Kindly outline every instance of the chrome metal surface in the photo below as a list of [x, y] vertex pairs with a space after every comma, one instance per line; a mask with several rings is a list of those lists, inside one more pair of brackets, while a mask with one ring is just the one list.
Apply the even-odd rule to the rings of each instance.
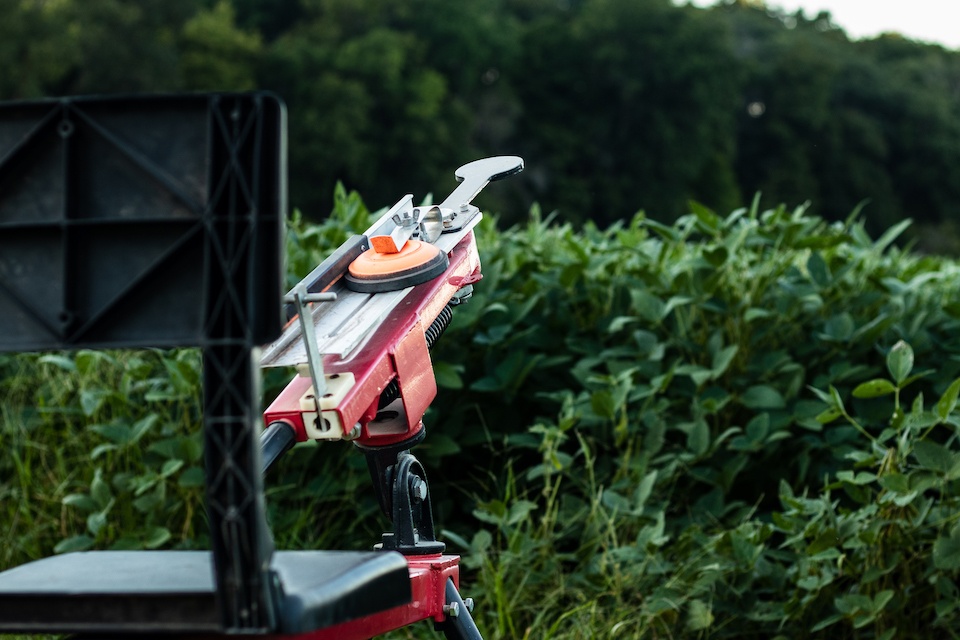
[[[336, 288], [337, 298], [336, 302], [315, 304], [312, 310], [312, 326], [316, 339], [319, 356], [333, 354], [344, 359], [371, 332], [378, 327], [380, 323], [410, 291], [412, 287], [400, 291], [370, 294], [353, 292], [338, 284]], [[304, 342], [300, 323], [290, 323], [277, 341], [265, 348], [260, 363], [260, 367], [294, 366], [308, 362], [307, 347]]]
[[462, 183], [439, 205], [441, 209], [448, 208], [458, 210], [461, 204], [469, 204], [473, 199], [489, 182], [499, 180], [520, 173], [524, 166], [523, 159], [516, 156], [498, 156], [474, 161], [462, 166], [455, 171], [456, 179]]

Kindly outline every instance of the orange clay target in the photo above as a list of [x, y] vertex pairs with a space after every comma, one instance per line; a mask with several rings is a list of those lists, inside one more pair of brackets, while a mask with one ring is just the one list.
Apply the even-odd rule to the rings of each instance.
[[449, 262], [446, 254], [434, 245], [410, 239], [398, 253], [379, 253], [372, 249], [365, 251], [350, 264], [345, 280], [347, 287], [354, 291], [368, 293], [394, 291], [429, 281], [440, 275], [447, 269]]

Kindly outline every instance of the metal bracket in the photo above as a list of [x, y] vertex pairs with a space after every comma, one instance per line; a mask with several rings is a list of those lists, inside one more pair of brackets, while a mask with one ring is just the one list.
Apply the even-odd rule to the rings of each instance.
[[445, 544], [436, 540], [430, 495], [424, 469], [416, 457], [406, 450], [397, 455], [395, 464], [387, 468], [384, 480], [391, 485], [392, 495], [392, 521], [395, 532], [382, 534], [383, 542], [374, 547], [379, 550], [395, 550], [407, 555], [428, 555], [444, 553]]
[[[301, 282], [283, 298], [284, 302], [293, 303], [297, 310], [299, 324], [306, 348], [308, 369], [314, 390], [314, 400], [325, 393], [327, 387], [323, 369], [322, 361], [317, 342], [311, 309], [306, 305], [313, 302], [331, 302], [337, 300], [337, 295], [333, 293], [308, 293], [305, 285]], [[317, 403], [317, 414], [320, 415], [319, 403]]]

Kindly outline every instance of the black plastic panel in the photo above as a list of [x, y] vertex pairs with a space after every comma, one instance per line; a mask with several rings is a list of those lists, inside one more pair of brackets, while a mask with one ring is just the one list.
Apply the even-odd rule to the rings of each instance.
[[[204, 367], [204, 454], [215, 591], [204, 606], [183, 605], [181, 595], [166, 604], [203, 612], [205, 622], [227, 632], [264, 632], [277, 628], [279, 614], [270, 560], [274, 547], [264, 514], [261, 465], [255, 430], [260, 418], [258, 374], [252, 350], [278, 336], [281, 328], [282, 233], [286, 204], [286, 127], [284, 106], [275, 96], [257, 93], [70, 99], [0, 104], [0, 351], [84, 348], [203, 346]], [[164, 629], [167, 617], [131, 601], [142, 631]], [[85, 593], [85, 573], [76, 572], [75, 592]], [[50, 615], [70, 615], [65, 605]]]
[[[0, 104], [0, 351], [143, 346], [173, 347], [203, 344], [219, 331], [204, 292], [218, 290], [205, 261], [224, 259], [223, 247], [236, 241], [236, 247], [227, 260], [245, 294], [244, 329], [254, 344], [270, 342], [280, 331], [282, 217], [285, 213], [285, 128], [283, 103], [266, 94], [81, 98]], [[226, 229], [224, 219], [239, 216], [246, 224]]]
[[[0, 573], [0, 632], [45, 633], [141, 632], [164, 633], [217, 633], [221, 630], [210, 553], [202, 551], [98, 551], [67, 554], [37, 561]], [[281, 614], [279, 630], [286, 633], [300, 633], [338, 624], [407, 603], [412, 598], [406, 560], [398, 553], [318, 551], [287, 551], [274, 554], [271, 567], [282, 582], [282, 593], [278, 594]]]

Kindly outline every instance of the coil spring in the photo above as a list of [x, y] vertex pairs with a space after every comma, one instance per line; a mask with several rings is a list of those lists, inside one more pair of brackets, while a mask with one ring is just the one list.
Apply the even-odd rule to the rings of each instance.
[[[441, 311], [425, 332], [425, 336], [428, 349], [432, 348], [443, 334], [448, 327], [452, 320], [452, 307], [448, 304]], [[400, 393], [399, 383], [398, 379], [394, 378], [388, 384], [381, 393], [378, 405], [378, 410], [381, 410], [399, 397]]]
[[425, 332], [425, 335], [428, 348], [432, 348], [448, 327], [452, 320], [452, 308], [448, 303], [441, 311]]

